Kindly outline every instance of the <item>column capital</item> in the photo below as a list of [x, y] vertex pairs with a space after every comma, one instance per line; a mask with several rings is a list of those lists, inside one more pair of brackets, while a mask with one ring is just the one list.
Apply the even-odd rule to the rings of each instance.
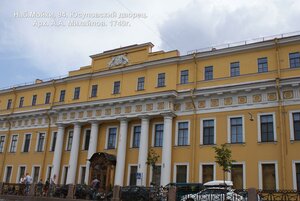
[[140, 118], [142, 120], [150, 120], [151, 118], [151, 116], [149, 115], [141, 115], [137, 117]]
[[67, 125], [63, 123], [56, 123], [57, 128], [58, 127], [65, 128]]
[[88, 123], [93, 124], [98, 124], [98, 125], [102, 123], [100, 120], [92, 120], [88, 121]]
[[72, 124], [75, 126], [73, 127], [78, 126], [76, 127], [80, 127], [85, 123], [81, 122], [73, 122]]
[[128, 122], [130, 120], [126, 117], [121, 117], [116, 119], [119, 120], [121, 122]]
[[177, 116], [172, 112], [167, 112], [165, 113], [161, 113], [161, 115], [165, 118], [173, 118]]

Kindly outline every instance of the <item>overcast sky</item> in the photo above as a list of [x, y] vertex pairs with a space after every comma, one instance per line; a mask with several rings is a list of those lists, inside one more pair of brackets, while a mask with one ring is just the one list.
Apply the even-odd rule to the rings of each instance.
[[148, 1], [132, 0], [6, 0], [0, 0], [0, 88], [22, 83], [33, 81], [37, 78], [46, 78], [66, 75], [68, 71], [77, 69], [81, 66], [89, 65], [91, 61], [89, 55], [120, 47], [147, 42], [152, 42], [155, 46], [154, 50], [167, 50], [178, 49], [182, 56], [190, 50], [208, 47], [219, 44], [234, 42], [284, 33], [300, 31], [300, 0], [183, 0], [154, 0]]

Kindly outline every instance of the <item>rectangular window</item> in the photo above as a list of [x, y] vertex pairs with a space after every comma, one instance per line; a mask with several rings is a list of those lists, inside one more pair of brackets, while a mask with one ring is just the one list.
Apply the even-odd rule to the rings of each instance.
[[82, 150], [88, 150], [89, 148], [90, 138], [91, 130], [86, 130], [85, 134], [84, 149]]
[[138, 78], [137, 89], [138, 91], [143, 90], [144, 90], [144, 86], [145, 78], [144, 77], [140, 77]]
[[69, 131], [69, 133], [67, 143], [67, 149], [65, 150], [70, 151], [72, 147], [73, 135], [73, 131]]
[[61, 90], [60, 93], [60, 97], [59, 102], [64, 102], [65, 100], [65, 95], [66, 91], [65, 90]]
[[113, 90], [113, 94], [119, 94], [120, 92], [120, 81], [115, 81], [114, 83]]
[[17, 149], [17, 147], [18, 135], [13, 135], [11, 141], [10, 151], [11, 153], [15, 153]]
[[179, 122], [178, 125], [178, 138], [177, 145], [180, 146], [184, 146], [189, 144], [188, 140], [189, 136], [188, 137], [189, 131], [189, 127], [188, 129], [189, 123], [187, 122]]
[[19, 108], [22, 108], [24, 104], [24, 97], [20, 97], [19, 106]]
[[97, 95], [98, 85], [92, 85], [91, 97], [96, 97]]
[[37, 95], [33, 95], [32, 98], [32, 106], [35, 106], [36, 104], [37, 99]]
[[165, 85], [165, 73], [159, 73], [158, 76], [157, 83], [157, 87], [164, 87]]
[[42, 152], [43, 150], [45, 138], [45, 133], [39, 133], [38, 135], [38, 139], [37, 150], [38, 152]]
[[214, 143], [214, 120], [203, 120], [203, 144], [206, 145], [213, 145]]
[[39, 179], [39, 177], [40, 167], [37, 166], [33, 168], [33, 183], [38, 183]]
[[188, 79], [189, 77], [189, 71], [188, 70], [185, 70], [181, 71], [180, 83], [182, 84], [186, 84], [190, 81]]
[[137, 166], [130, 166], [130, 175], [129, 186], [135, 186], [136, 185], [137, 177], [136, 178], [137, 172]]
[[276, 179], [275, 164], [262, 164], [262, 185], [263, 190], [275, 190], [276, 188]]
[[273, 115], [262, 115], [260, 116], [261, 130], [261, 142], [273, 142], [274, 140], [274, 134], [273, 119]]
[[45, 104], [49, 104], [50, 102], [51, 93], [49, 92], [47, 92], [46, 95], [45, 100]]
[[242, 117], [238, 117], [234, 118], [230, 118], [230, 129], [231, 143], [242, 143], [243, 141], [243, 130]]
[[25, 172], [26, 168], [25, 166], [20, 166], [19, 169], [19, 173], [17, 182], [19, 182], [21, 178], [23, 178], [25, 176]]
[[24, 152], [28, 152], [29, 151], [31, 136], [31, 134], [25, 134], [24, 144], [23, 151]]
[[74, 90], [74, 99], [73, 97], [74, 100], [79, 99], [80, 95], [80, 87], [76, 87]]
[[132, 147], [134, 148], [138, 148], [140, 143], [140, 142], [141, 126], [134, 126], [133, 133], [133, 138]]
[[296, 68], [300, 67], [300, 52], [295, 52], [293, 53], [289, 53], [289, 56], [290, 68]]
[[214, 165], [202, 165], [202, 183], [206, 183], [206, 182], [214, 180]]
[[53, 132], [52, 137], [52, 139], [50, 151], [55, 151], [56, 142], [57, 136], [57, 132]]
[[209, 66], [205, 67], [205, 80], [212, 80], [213, 78], [213, 66]]
[[176, 165], [176, 183], [187, 183], [187, 165]]
[[155, 185], [160, 186], [161, 174], [161, 167], [160, 165], [156, 165], [155, 168], [152, 169], [152, 181], [153, 185]]
[[83, 166], [81, 168], [80, 182], [80, 184], [85, 184], [85, 178], [86, 168], [87, 167]]
[[115, 149], [116, 141], [117, 128], [109, 128], [108, 138], [107, 149]]
[[233, 166], [232, 164], [231, 171], [231, 180], [233, 183], [233, 188], [236, 189], [243, 189], [243, 181], [244, 183], [243, 178], [244, 180], [243, 175], [243, 165], [241, 164], [234, 164]]
[[300, 191], [300, 163], [297, 163], [295, 164], [296, 168], [295, 166], [296, 170], [296, 180], [297, 190]]
[[231, 77], [239, 76], [240, 74], [240, 63], [238, 62], [234, 62], [230, 64], [230, 67]]
[[52, 166], [48, 166], [47, 174], [47, 178], [46, 179], [50, 181], [52, 170]]
[[259, 58], [257, 59], [258, 65], [258, 72], [260, 73], [264, 72], [268, 72], [268, 61], [267, 57], [263, 57], [265, 58]]
[[6, 183], [10, 183], [11, 176], [12, 172], [12, 166], [7, 166], [6, 169], [5, 181]]
[[296, 113], [293, 113], [293, 120], [294, 136], [294, 140], [300, 140], [300, 112]]
[[63, 184], [66, 184], [68, 172], [68, 168], [69, 169], [66, 165], [64, 168], [64, 175], [63, 180]]
[[7, 105], [7, 109], [11, 109], [12, 101], [12, 99], [8, 99]]
[[4, 149], [5, 137], [6, 136], [0, 136], [0, 153], [2, 153]]
[[163, 141], [163, 137], [164, 125], [162, 124], [156, 124], [155, 126], [154, 141], [154, 147], [162, 147]]

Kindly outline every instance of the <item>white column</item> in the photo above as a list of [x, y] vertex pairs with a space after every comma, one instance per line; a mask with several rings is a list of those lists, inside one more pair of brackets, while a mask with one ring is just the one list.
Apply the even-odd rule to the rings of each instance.
[[54, 178], [54, 174], [55, 176], [55, 183], [58, 184], [59, 175], [60, 169], [61, 159], [63, 148], [64, 131], [65, 129], [63, 124], [58, 124], [58, 130], [56, 140], [54, 153], [52, 165], [53, 167], [51, 174], [51, 178]]
[[72, 142], [71, 153], [69, 161], [69, 168], [68, 172], [67, 179], [66, 183], [69, 184], [75, 184], [76, 173], [77, 167], [78, 158], [79, 150], [79, 146], [81, 129], [81, 125], [77, 123], [75, 124], [74, 125], [74, 132]]
[[164, 186], [171, 182], [170, 177], [171, 179], [171, 169], [172, 149], [172, 122], [173, 116], [171, 115], [165, 115], [164, 118], [164, 129], [163, 138], [162, 157], [161, 176], [161, 185]]
[[[91, 133], [90, 137], [89, 146], [88, 152], [87, 159], [90, 159], [91, 157], [97, 150], [98, 133], [99, 127], [99, 122], [95, 121], [91, 122]], [[85, 179], [85, 184], [89, 185], [89, 177], [90, 161], [87, 160], [86, 166]]]
[[140, 141], [139, 148], [138, 167], [138, 172], [142, 174], [142, 178], [137, 180], [137, 185], [142, 186], [146, 186], [147, 172], [147, 164], [146, 164], [148, 152], [148, 145], [149, 127], [149, 117], [147, 116], [143, 116], [145, 117], [141, 117], [141, 128]]
[[128, 124], [127, 119], [121, 119], [120, 122], [120, 127], [118, 143], [117, 154], [116, 172], [115, 175], [115, 181], [114, 185], [124, 186], [123, 185], [124, 174], [125, 166], [126, 148], [126, 144], [127, 134]]

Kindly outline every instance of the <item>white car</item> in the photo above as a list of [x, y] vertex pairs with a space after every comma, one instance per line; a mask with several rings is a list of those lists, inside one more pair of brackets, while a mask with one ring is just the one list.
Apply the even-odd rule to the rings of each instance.
[[242, 201], [246, 200], [240, 195], [234, 192], [232, 188], [232, 181], [221, 181], [212, 181], [204, 184], [204, 186], [207, 188], [195, 194], [188, 194], [181, 197], [181, 201], [229, 201], [227, 200], [234, 201]]

